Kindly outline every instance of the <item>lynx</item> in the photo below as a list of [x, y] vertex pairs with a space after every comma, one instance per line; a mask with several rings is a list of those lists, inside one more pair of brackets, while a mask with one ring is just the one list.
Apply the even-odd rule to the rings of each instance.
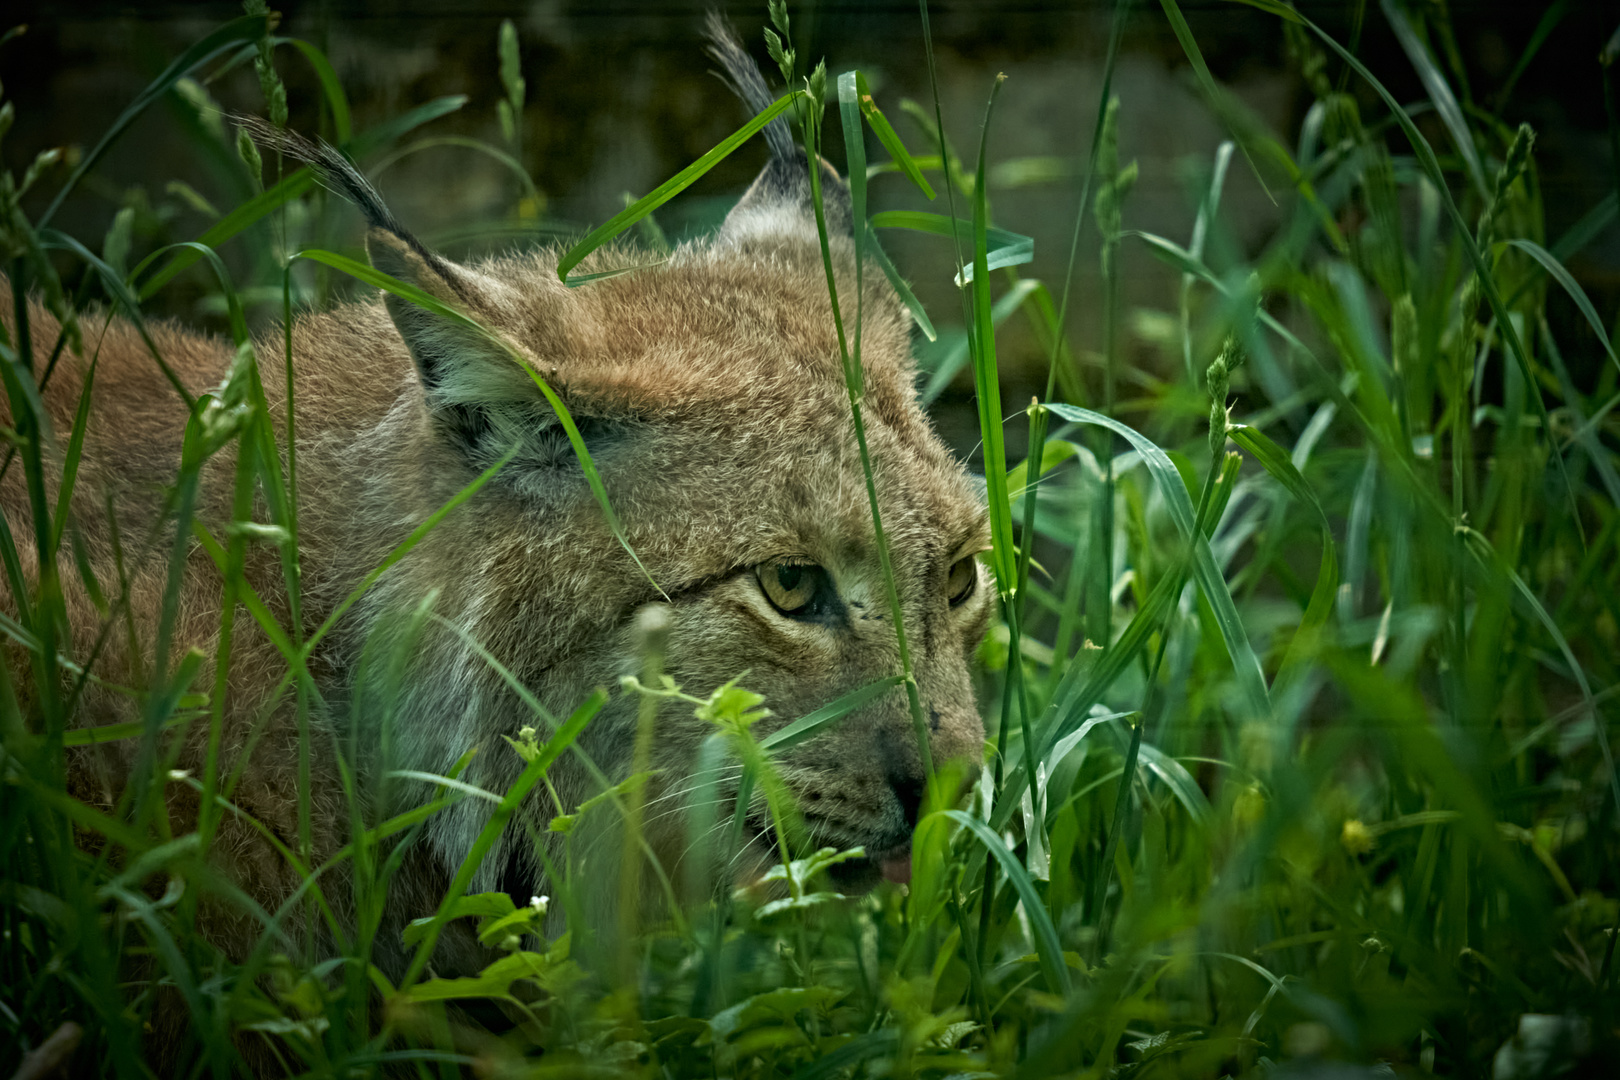
[[[781, 120], [767, 129], [770, 160], [714, 236], [680, 245], [664, 263], [574, 288], [558, 280], [558, 250], [521, 253], [463, 266], [430, 251], [398, 223], [366, 181], [333, 149], [278, 136], [364, 213], [371, 264], [482, 324], [488, 336], [392, 295], [299, 315], [291, 326], [304, 635], [320, 625], [396, 544], [496, 461], [507, 464], [369, 589], [313, 654], [310, 794], [316, 863], [346, 843], [350, 815], [338, 758], [356, 745], [362, 790], [374, 789], [383, 734], [356, 696], [362, 650], [387, 647], [426, 602], [433, 612], [399, 681], [388, 767], [441, 774], [474, 749], [460, 780], [502, 794], [525, 765], [503, 740], [535, 719], [490, 656], [556, 715], [643, 668], [635, 614], [651, 601], [665, 606], [665, 673], [701, 696], [743, 672], [773, 712], [758, 734], [901, 669], [811, 203], [808, 161]], [[862, 296], [866, 434], [933, 760], [977, 759], [983, 736], [968, 665], [990, 617], [990, 593], [974, 555], [987, 545], [980, 490], [935, 434], [915, 398], [908, 315], [882, 274], [865, 273]], [[72, 511], [88, 563], [103, 583], [120, 581], [113, 534], [168, 552], [162, 492], [174, 482], [188, 412], [129, 322], [113, 320], [100, 332], [88, 321], [85, 355], [100, 355]], [[867, 851], [848, 877], [856, 888], [904, 874], [925, 778], [908, 698], [896, 687], [779, 761], [812, 842]], [[241, 773], [209, 857], [265, 911], [275, 912], [303, 882], [247, 817], [296, 847], [300, 736], [291, 694], [271, 701], [288, 664], [246, 612], [236, 613], [220, 763]], [[107, 634], [75, 720], [86, 727], [139, 719], [140, 701], [107, 686], [140, 686], [150, 672], [167, 571], [163, 555], [125, 568], [133, 634]], [[488, 800], [464, 799], [428, 820], [388, 903], [397, 920], [429, 915], [491, 813]], [[536, 845], [556, 809], [546, 792], [530, 797], [478, 872], [471, 888], [547, 893]], [[223, 581], [207, 551], [192, 541], [171, 654], [218, 648]], [[647, 806], [680, 799], [707, 728], [684, 706], [657, 714]], [[226, 376], [234, 353], [226, 343], [167, 324], [152, 329], [156, 346], [190, 393], [203, 396]], [[110, 809], [131, 782], [137, 739], [76, 751], [69, 782], [79, 798]], [[629, 773], [640, 697], [616, 692], [579, 741], [612, 782]], [[839, 296], [853, 310], [857, 283], [847, 184], [818, 160]], [[513, 353], [553, 388], [575, 420], [642, 570], [612, 534], [555, 412]], [[233, 465], [227, 449], [205, 467], [196, 516], [217, 537], [232, 519]], [[65, 553], [60, 575], [71, 612], [67, 656], [89, 657], [102, 620]], [[89, 360], [66, 355], [42, 399], [57, 432], [70, 431]], [[735, 90], [756, 110], [771, 101], [763, 78], [732, 37], [718, 36], [713, 50]], [[291, 618], [277, 552], [254, 545], [247, 579], [284, 627]], [[214, 912], [207, 932], [227, 955], [242, 957], [264, 929], [247, 911]], [[29, 566], [29, 496], [15, 467], [0, 486], [0, 504]], [[601, 787], [570, 755], [550, 770], [556, 803], [573, 807]], [[201, 771], [207, 757], [205, 721], [174, 736], [179, 769]], [[176, 835], [197, 820], [195, 789], [171, 782], [164, 797]], [[679, 832], [649, 812], [649, 832], [661, 857], [679, 860]], [[647, 259], [613, 248], [587, 259], [583, 274]], [[390, 811], [427, 798], [426, 785], [394, 781]], [[59, 328], [36, 306], [33, 341], [43, 351]], [[11, 645], [15, 684], [27, 687], [28, 655]], [[266, 377], [271, 408], [285, 431], [285, 395]], [[281, 355], [279, 329], [257, 342], [261, 359]]]

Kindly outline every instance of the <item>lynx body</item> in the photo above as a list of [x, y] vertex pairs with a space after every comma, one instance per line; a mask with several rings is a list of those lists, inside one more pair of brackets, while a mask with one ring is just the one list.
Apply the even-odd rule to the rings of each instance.
[[[313, 652], [308, 765], [316, 864], [348, 842], [350, 811], [337, 761], [352, 752], [363, 792], [381, 791], [381, 768], [441, 773], [474, 748], [461, 780], [501, 794], [525, 764], [502, 740], [536, 719], [474, 641], [558, 716], [601, 686], [615, 691], [580, 743], [612, 780], [630, 772], [638, 699], [616, 687], [642, 667], [634, 613], [651, 601], [668, 604], [667, 674], [699, 696], [743, 672], [774, 714], [761, 733], [900, 669], [808, 188], [806, 162], [783, 127], [770, 129], [771, 162], [714, 237], [679, 247], [665, 263], [572, 289], [559, 282], [555, 250], [456, 266], [421, 247], [333, 150], [300, 148], [367, 215], [372, 264], [476, 320], [499, 341], [392, 296], [299, 316], [292, 327], [302, 638], [311, 635], [402, 539], [493, 463], [514, 452], [501, 471], [368, 589]], [[42, 399], [64, 443], [93, 354], [98, 360], [72, 514], [87, 561], [110, 592], [120, 579], [108, 506], [116, 517], [133, 635], [91, 603], [64, 542], [59, 577], [68, 595], [71, 637], [61, 652], [95, 664], [74, 719], [82, 727], [140, 719], [141, 699], [109, 687], [148, 683], [174, 533], [164, 500], [175, 481], [188, 411], [129, 322], [85, 320], [85, 357], [64, 355]], [[983, 737], [967, 666], [989, 618], [990, 594], [972, 554], [985, 546], [984, 511], [975, 486], [935, 435], [915, 399], [907, 314], [881, 274], [866, 273], [861, 301], [867, 439], [934, 760], [977, 758]], [[814, 842], [867, 848], [866, 882], [907, 848], [924, 780], [907, 696], [897, 687], [780, 762]], [[282, 653], [242, 607], [235, 614], [219, 761], [241, 775], [229, 798], [291, 850], [299, 845], [300, 735]], [[487, 800], [466, 799], [428, 821], [389, 900], [392, 923], [430, 913], [491, 812]], [[676, 703], [658, 713], [647, 821], [661, 856], [679, 859], [678, 807], [707, 727]], [[209, 857], [265, 911], [276, 912], [303, 880], [251, 824], [226, 812]], [[543, 835], [557, 805], [543, 788], [526, 803], [472, 883], [473, 890], [548, 891], [530, 836]], [[204, 546], [190, 539], [170, 662], [188, 647], [217, 655], [223, 578]], [[74, 752], [69, 781], [80, 798], [110, 810], [125, 793], [141, 741], [127, 739]], [[229, 345], [170, 326], [154, 327], [155, 346], [193, 395], [216, 389], [233, 362]], [[382, 656], [427, 601], [432, 610], [386, 708], [355, 689], [363, 650]], [[515, 355], [548, 383], [572, 413], [645, 575], [615, 538], [552, 409]], [[852, 321], [857, 291], [846, 188], [824, 163], [833, 262], [844, 316]], [[228, 446], [203, 469], [196, 518], [217, 538], [231, 521], [235, 456]], [[246, 578], [283, 627], [292, 621], [279, 551], [258, 541], [250, 547]], [[228, 954], [242, 957], [265, 930], [259, 916], [224, 905], [207, 931]], [[29, 567], [30, 507], [20, 468], [0, 485], [0, 503]], [[286, 443], [280, 331], [257, 341], [257, 356]], [[599, 788], [572, 756], [550, 770], [558, 802], [570, 808]], [[208, 722], [174, 733], [177, 767], [198, 774], [207, 760]], [[766, 93], [756, 69], [724, 40], [716, 53], [751, 104]], [[163, 795], [176, 835], [197, 820], [195, 788], [175, 780]], [[428, 786], [396, 779], [372, 819], [428, 798]], [[648, 261], [644, 253], [604, 249], [577, 273]], [[38, 371], [58, 329], [36, 308], [33, 336]], [[28, 654], [11, 645], [13, 682], [27, 687]]]

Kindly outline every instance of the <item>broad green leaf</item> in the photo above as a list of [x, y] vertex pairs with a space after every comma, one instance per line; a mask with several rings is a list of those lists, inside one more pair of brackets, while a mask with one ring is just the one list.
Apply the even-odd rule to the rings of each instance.
[[[517, 911], [513, 899], [507, 893], [481, 893], [459, 897], [444, 916], [448, 920], [465, 917], [499, 917], [509, 915]], [[416, 945], [435, 922], [436, 915], [412, 920], [402, 929], [402, 941], [408, 947]]]
[[756, 920], [764, 921], [789, 911], [804, 911], [823, 906], [829, 903], [847, 900], [844, 894], [836, 892], [812, 892], [799, 897], [790, 897], [768, 902], [756, 910], [755, 915]]
[[542, 981], [555, 964], [547, 955], [529, 952], [516, 952], [497, 959], [476, 976], [456, 978], [436, 978], [397, 990], [394, 1000], [403, 1003], [445, 1002], [458, 999], [507, 998], [512, 996], [511, 985], [523, 979]]
[[796, 1015], [802, 1011], [828, 1009], [844, 996], [844, 992], [825, 984], [803, 987], [786, 986], [763, 992], [719, 1012], [710, 1019], [710, 1027], [714, 1038], [724, 1041], [760, 1025], [770, 1023], [792, 1023]]

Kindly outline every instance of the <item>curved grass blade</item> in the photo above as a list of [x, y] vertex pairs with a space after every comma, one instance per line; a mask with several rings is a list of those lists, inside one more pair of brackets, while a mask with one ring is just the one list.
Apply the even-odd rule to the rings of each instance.
[[[1351, 52], [1304, 15], [1298, 15], [1299, 21], [1307, 27], [1377, 93], [1413, 148], [1417, 162], [1434, 187], [1479, 283], [1480, 289], [1519, 368], [1544, 431], [1552, 431], [1552, 423], [1526, 350], [1508, 312], [1485, 257], [1475, 242], [1472, 229], [1461, 213], [1451, 193], [1432, 147], [1394, 96]], [[1583, 548], [1586, 542], [1575, 492], [1565, 461], [1555, 445], [1552, 453]]]
[[1492, 570], [1508, 579], [1521, 599], [1553, 640], [1567, 664], [1581, 694], [1584, 710], [1591, 718], [1608, 773], [1616, 810], [1620, 812], [1620, 777], [1615, 768], [1615, 762], [1604, 719], [1597, 710], [1589, 682], [1583, 669], [1555, 621], [1515, 569], [1504, 560], [1484, 535], [1465, 526], [1461, 531], [1469, 543], [1472, 553], [1483, 569]]
[[540, 195], [531, 178], [522, 165], [509, 153], [482, 141], [462, 136], [434, 136], [421, 139], [388, 155], [370, 167], [370, 174], [374, 177], [410, 155], [426, 150], [445, 146], [466, 149], [486, 155], [517, 177], [528, 197], [539, 202]]
[[[854, 77], [855, 100], [859, 107], [860, 113], [898, 167], [931, 202], [938, 196], [923, 175], [919, 166], [876, 103], [864, 74], [857, 71], [851, 73]], [[844, 99], [843, 80], [848, 75], [840, 77], [839, 87], [841, 105]]]
[[446, 95], [429, 101], [381, 123], [353, 137], [350, 143], [339, 148], [352, 158], [361, 159], [391, 143], [405, 134], [427, 123], [461, 109], [469, 99], [466, 95]]
[[[1110, 882], [1114, 872], [1119, 842], [1125, 823], [1131, 812], [1130, 797], [1134, 785], [1142, 742], [1145, 717], [1136, 714], [1127, 743], [1124, 761], [1116, 793], [1114, 812], [1108, 831], [1100, 864], [1103, 871], [1094, 880], [1089, 912], [1098, 932], [1095, 941], [1095, 955], [1099, 962], [1107, 955], [1110, 923], [1106, 916], [1106, 904]], [[1124, 859], [1129, 864], [1128, 852]]]
[[[209, 248], [216, 248], [277, 208], [305, 194], [315, 182], [313, 174], [305, 167], [287, 175], [277, 184], [234, 208], [197, 238], [197, 243]], [[140, 299], [148, 299], [180, 272], [188, 268], [201, 257], [195, 249], [182, 249], [140, 287]], [[161, 252], [155, 252], [140, 263], [130, 275], [131, 282], [156, 260]]]
[[1506, 103], [1517, 83], [1551, 33], [1569, 12], [1574, 0], [1557, 0], [1544, 13], [1531, 34], [1516, 64], [1493, 99], [1498, 110]]
[[[197, 238], [196, 242], [208, 247], [217, 248], [282, 205], [305, 194], [316, 180], [308, 168], [300, 168], [283, 177], [276, 185], [234, 208]], [[463, 95], [452, 95], [435, 99], [356, 136], [342, 149], [352, 157], [361, 158], [417, 127], [461, 108], [468, 99]], [[147, 299], [176, 275], [196, 262], [200, 255], [194, 250], [181, 250], [140, 288], [140, 299]], [[155, 253], [142, 262], [129, 277], [133, 282], [161, 253]]]
[[1579, 284], [1557, 258], [1549, 251], [1532, 241], [1520, 238], [1515, 238], [1505, 241], [1509, 245], [1525, 252], [1537, 261], [1565, 290], [1587, 321], [1602, 344], [1609, 358], [1620, 368], [1620, 359], [1611, 343], [1603, 323], [1590, 299]]
[[1071, 989], [1068, 968], [1057, 933], [1046, 907], [1022, 863], [991, 828], [982, 821], [961, 810], [950, 809], [938, 812], [967, 828], [997, 861], [1018, 894], [1028, 920], [1037, 956], [1049, 988], [1056, 994], [1067, 996]]
[[1176, 37], [1193, 68], [1196, 76], [1211, 104], [1242, 150], [1254, 176], [1274, 205], [1276, 201], [1259, 169], [1241, 130], [1242, 125], [1232, 122], [1227, 115], [1227, 92], [1216, 82], [1205, 61], [1194, 36], [1175, 0], [1161, 0], [1161, 5]]
[[51, 530], [50, 551], [60, 551], [63, 535], [69, 522], [72, 497], [76, 482], [88, 425], [91, 398], [100, 357], [98, 349], [86, 370], [67, 449], [64, 453], [61, 476], [57, 487], [56, 514]]
[[1209, 827], [1214, 817], [1213, 808], [1197, 782], [1183, 764], [1152, 744], [1144, 741], [1139, 746], [1140, 768], [1150, 770], [1170, 791], [1196, 825], [1201, 828]]
[[[125, 316], [129, 318], [150, 354], [171, 385], [186, 404], [188, 410], [194, 408], [195, 400], [166, 360], [151, 337], [139, 308], [139, 302], [117, 271], [75, 239], [55, 230], [41, 230], [39, 236], [45, 246], [71, 251], [85, 261], [99, 276], [109, 295], [123, 307]], [[200, 258], [201, 254], [194, 254], [194, 258]]]
[[593, 230], [577, 244], [568, 250], [558, 264], [558, 277], [566, 284], [578, 284], [569, 281], [568, 272], [591, 253], [684, 190], [771, 122], [788, 110], [805, 92], [796, 90], [783, 96], [690, 165], [599, 227]]
[[260, 40], [268, 29], [268, 15], [244, 15], [227, 23], [194, 44], [179, 56], [124, 109], [92, 150], [84, 156], [34, 225], [35, 229], [43, 228], [82, 179], [96, 166], [112, 145], [145, 110], [190, 71], [237, 44]]
[[918, 326], [930, 342], [938, 340], [938, 334], [921, 303], [917, 298], [907, 282], [902, 278], [879, 243], [869, 222], [866, 227], [866, 252], [879, 266]]
[[1133, 429], [1098, 413], [1073, 406], [1055, 403], [1047, 406], [1057, 415], [1069, 421], [1105, 427], [1127, 439], [1139, 452], [1163, 493], [1172, 518], [1184, 539], [1192, 544], [1192, 573], [1213, 609], [1230, 657], [1254, 718], [1262, 719], [1270, 716], [1270, 702], [1263, 672], [1249, 641], [1223, 577], [1215, 563], [1206, 538], [1196, 529], [1193, 505], [1178, 471], [1162, 449]]
[[[425, 519], [380, 562], [333, 610], [323, 623], [305, 640], [303, 648], [306, 659], [313, 654], [316, 646], [341, 618], [375, 583], [386, 571], [402, 559], [434, 528], [451, 512], [474, 495], [512, 459], [516, 451], [515, 447], [459, 491]], [[285, 676], [270, 700], [274, 703], [291, 679], [291, 674]]]
[[[1056, 761], [1051, 752], [1069, 737], [1071, 725], [1079, 724], [1081, 732], [1091, 719], [1083, 719], [1120, 674], [1136, 657], [1154, 631], [1162, 625], [1164, 615], [1186, 582], [1179, 573], [1166, 573], [1157, 583], [1124, 631], [1089, 669], [1073, 662], [1055, 692], [1038, 736], [1038, 758], [1047, 761]], [[1018, 796], [1030, 779], [1020, 771], [1010, 777], [992, 820], [998, 828], [1004, 825]]]
[[1282, 0], [1230, 0], [1230, 2], [1240, 3], [1277, 16], [1289, 21], [1299, 23], [1300, 19], [1295, 11]]
[[1615, 192], [1610, 192], [1602, 200], [1566, 231], [1550, 249], [1554, 257], [1560, 260], [1567, 259], [1584, 248], [1615, 220], [1620, 213], [1620, 199]]
[[1323, 535], [1323, 553], [1316, 583], [1304, 614], [1286, 653], [1279, 672], [1288, 670], [1307, 654], [1314, 636], [1330, 615], [1338, 586], [1338, 570], [1337, 549], [1328, 519], [1315, 495], [1287, 454], [1274, 442], [1257, 429], [1246, 425], [1234, 424], [1228, 427], [1228, 437], [1249, 453], [1292, 494], [1314, 512]]
[[[957, 239], [973, 235], [974, 223], [949, 216], [920, 211], [884, 211], [872, 216], [871, 223], [874, 228], [899, 228]], [[993, 227], [986, 227], [988, 270], [1029, 263], [1033, 258], [1034, 240], [1030, 237]], [[967, 263], [958, 271], [957, 282], [959, 286], [973, 280], [973, 263]]]

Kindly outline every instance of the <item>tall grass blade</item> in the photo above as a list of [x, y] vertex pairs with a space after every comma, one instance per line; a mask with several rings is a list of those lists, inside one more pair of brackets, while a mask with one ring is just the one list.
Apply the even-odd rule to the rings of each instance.
[[812, 738], [847, 715], [904, 683], [904, 676], [891, 676], [866, 685], [800, 718], [758, 741], [761, 751], [780, 753]]
[[1490, 191], [1472, 134], [1460, 106], [1447, 81], [1396, 0], [1380, 0], [1382, 9], [1392, 29], [1415, 69], [1466, 167], [1468, 178], [1482, 199], [1489, 199]]
[[1047, 909], [1022, 863], [987, 824], [963, 811], [954, 809], [939, 812], [944, 816], [965, 827], [999, 864], [1017, 893], [1031, 928], [1034, 945], [1047, 986], [1056, 994], [1067, 996], [1072, 988], [1067, 965], [1058, 936]]
[[1245, 425], [1235, 424], [1228, 427], [1228, 437], [1252, 455], [1270, 475], [1280, 482], [1289, 493], [1312, 510], [1322, 531], [1323, 551], [1316, 582], [1300, 624], [1283, 660], [1281, 670], [1289, 670], [1308, 655], [1315, 636], [1330, 616], [1339, 583], [1337, 548], [1329, 521], [1316, 496], [1286, 453], [1259, 430]]
[[1215, 80], [1176, 0], [1161, 0], [1161, 6], [1179, 43], [1182, 47], [1207, 98], [1241, 148], [1255, 178], [1272, 202], [1276, 201], [1258, 166], [1242, 129], [1243, 125], [1233, 122], [1228, 116], [1227, 93]]
[[587, 256], [683, 191], [744, 143], [802, 99], [803, 91], [792, 91], [779, 99], [690, 165], [596, 229], [567, 251], [558, 263], [558, 278], [569, 285], [569, 272]]

